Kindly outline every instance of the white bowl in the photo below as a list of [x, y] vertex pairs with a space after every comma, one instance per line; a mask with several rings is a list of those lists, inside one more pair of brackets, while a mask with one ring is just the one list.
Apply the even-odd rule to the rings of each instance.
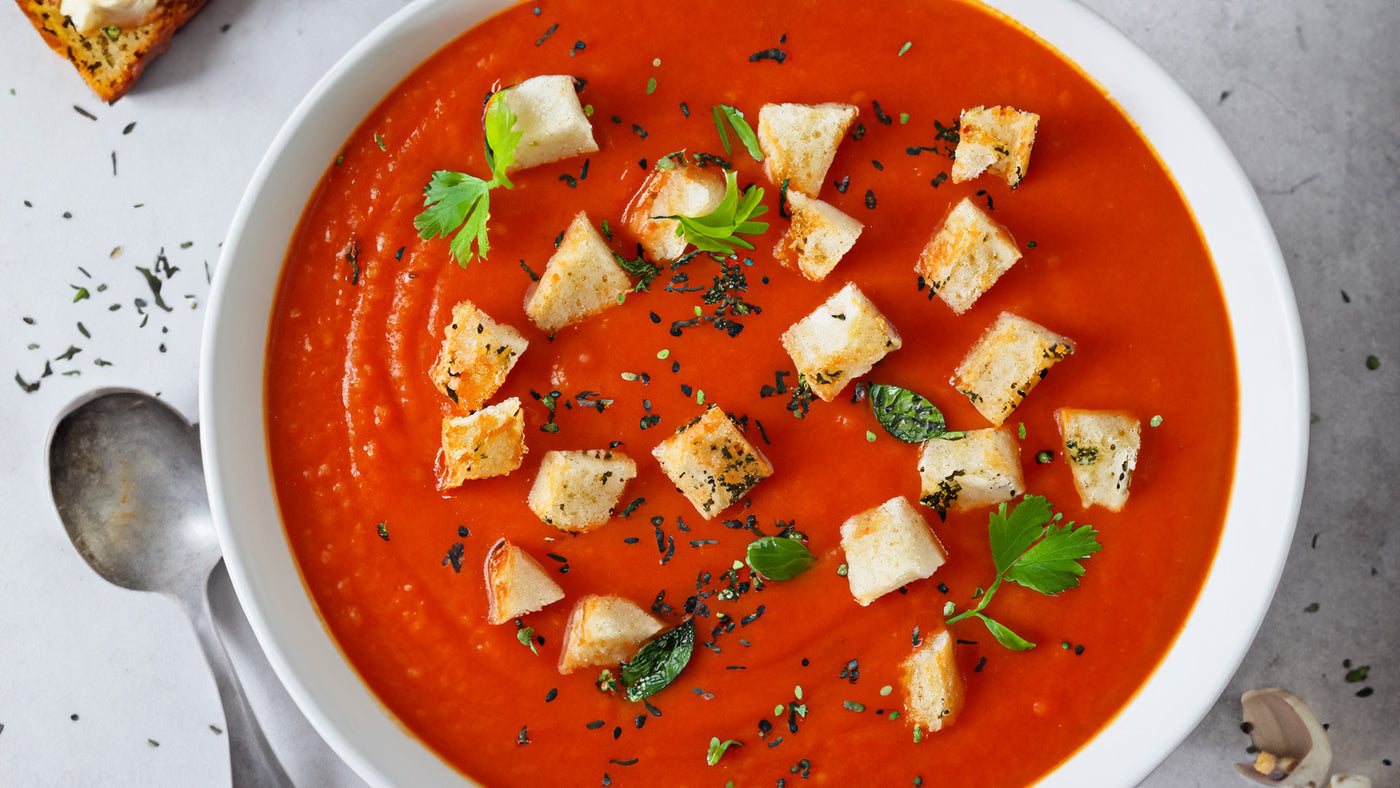
[[[1308, 414], [1305, 356], [1296, 305], [1276, 240], [1246, 177], [1205, 116], [1162, 70], [1118, 32], [1072, 0], [990, 0], [1077, 64], [1115, 99], [1149, 138], [1189, 201], [1216, 264], [1233, 328], [1241, 402], [1236, 468], [1223, 537], [1200, 597], [1168, 655], [1129, 704], [1092, 741], [1042, 780], [1041, 786], [1132, 785], [1139, 781], [1189, 733], [1221, 692], [1245, 653], [1268, 607], [1287, 554], [1303, 488]], [[229, 572], [256, 634], [283, 683], [317, 729], [350, 766], [372, 783], [402, 785], [462, 784], [463, 778], [396, 721], [356, 675], [318, 617], [291, 555], [275, 502], [265, 442], [263, 379], [269, 317], [283, 259], [307, 199], [324, 171], [326, 150], [335, 150], [381, 99], [428, 54], [507, 4], [501, 0], [418, 0], [386, 21], [356, 46], [315, 86], [284, 126], [260, 165], [237, 211], [214, 279], [202, 354], [200, 421], [209, 493]]]

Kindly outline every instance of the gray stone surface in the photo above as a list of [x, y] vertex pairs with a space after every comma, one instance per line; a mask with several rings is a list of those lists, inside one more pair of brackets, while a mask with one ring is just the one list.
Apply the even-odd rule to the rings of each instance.
[[[1151, 788], [1236, 783], [1226, 772], [1229, 760], [1247, 760], [1248, 737], [1239, 730], [1239, 694], [1254, 687], [1281, 686], [1299, 694], [1329, 727], [1337, 768], [1371, 776], [1377, 786], [1400, 786], [1400, 658], [1400, 567], [1396, 484], [1400, 463], [1400, 138], [1400, 5], [1386, 0], [1348, 2], [1179, 0], [1169, 4], [1084, 0], [1164, 66], [1206, 112], [1246, 170], [1274, 227], [1292, 278], [1307, 344], [1313, 414], [1305, 497], [1294, 543], [1275, 599], [1254, 644], [1226, 691], [1188, 740], [1142, 784]], [[1372, 666], [1365, 682], [1347, 683], [1347, 663]], [[1372, 354], [1380, 361], [1379, 369], [1367, 369]]]

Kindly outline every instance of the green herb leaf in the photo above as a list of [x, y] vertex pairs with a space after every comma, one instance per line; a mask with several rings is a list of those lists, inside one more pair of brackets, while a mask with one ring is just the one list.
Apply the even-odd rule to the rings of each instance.
[[520, 625], [517, 630], [517, 639], [523, 645], [528, 646], [533, 653], [538, 654], [534, 639], [535, 635], [535, 631], [531, 627]]
[[708, 747], [707, 760], [707, 764], [715, 767], [725, 752], [732, 746], [739, 747], [743, 746], [742, 742], [732, 739], [721, 741], [716, 737], [712, 737]]
[[505, 172], [514, 162], [517, 147], [524, 131], [516, 128], [516, 117], [507, 102], [500, 99], [500, 92], [489, 101], [484, 121], [486, 159], [492, 172], [492, 180], [486, 181], [464, 173], [442, 170], [434, 172], [425, 190], [424, 210], [414, 217], [414, 224], [421, 238], [446, 237], [456, 231], [449, 251], [463, 268], [478, 255], [484, 260], [490, 252], [486, 226], [490, 216], [489, 191], [497, 186], [513, 187]]
[[626, 695], [629, 700], [636, 701], [649, 697], [670, 684], [688, 664], [694, 646], [695, 628], [693, 619], [688, 619], [644, 645], [630, 662], [623, 662], [621, 666], [621, 680], [626, 689]]
[[518, 145], [523, 135], [523, 130], [516, 127], [517, 117], [502, 95], [505, 91], [494, 94], [488, 104], [484, 119], [485, 145], [485, 155], [493, 176], [489, 186], [499, 185], [509, 189], [513, 187], [506, 174], [508, 169], [514, 164]]
[[905, 443], [921, 443], [933, 438], [958, 439], [964, 437], [962, 432], [948, 432], [942, 412], [928, 400], [916, 392], [893, 385], [872, 383], [867, 386], [868, 397], [876, 418], [889, 434]]
[[1035, 644], [1021, 637], [999, 622], [982, 613], [1004, 581], [1011, 581], [1043, 594], [1053, 595], [1078, 586], [1085, 569], [1080, 562], [1101, 549], [1092, 526], [1055, 525], [1060, 518], [1044, 497], [1027, 495], [1010, 513], [1005, 502], [989, 518], [989, 541], [997, 577], [985, 591], [979, 588], [973, 597], [977, 606], [959, 613], [950, 601], [944, 608], [945, 624], [950, 625], [971, 617], [981, 620], [991, 634], [1005, 647], [1018, 651], [1033, 649]]
[[997, 511], [991, 513], [989, 519], [989, 536], [994, 564], [999, 575], [1004, 574], [1020, 556], [1043, 535], [1053, 516], [1050, 504], [1043, 496], [1028, 496], [1007, 515], [1007, 503], [1001, 503]]
[[726, 171], [726, 192], [719, 205], [709, 214], [697, 217], [672, 215], [652, 217], [656, 219], [675, 219], [678, 223], [676, 234], [701, 251], [728, 256], [734, 254], [736, 246], [751, 250], [755, 247], [744, 239], [738, 237], [739, 233], [752, 235], [766, 232], [770, 225], [766, 222], [752, 220], [765, 213], [769, 210], [761, 202], [765, 190], [755, 185], [748, 186], [741, 198], [737, 185], [737, 175], [732, 171]]
[[999, 643], [1005, 647], [1014, 651], [1025, 651], [1034, 648], [1035, 644], [1023, 638], [999, 622], [979, 612], [975, 617], [983, 622], [987, 629]]
[[750, 543], [747, 549], [747, 564], [768, 580], [783, 581], [792, 579], [811, 568], [816, 562], [816, 558], [808, 548], [800, 540], [784, 537], [771, 536], [760, 538]]
[[425, 191], [425, 209], [414, 218], [414, 224], [421, 238], [446, 237], [461, 228], [451, 245], [451, 253], [463, 268], [473, 259], [472, 245], [475, 245], [480, 256], [485, 260], [489, 251], [489, 245], [486, 233], [486, 223], [489, 217], [489, 183], [464, 173], [441, 170], [433, 173]]
[[638, 257], [630, 260], [615, 252], [613, 254], [615, 260], [619, 266], [632, 275], [638, 277], [639, 281], [633, 289], [637, 292], [646, 292], [654, 279], [664, 270], [647, 260], [639, 251]]
[[1080, 562], [1102, 548], [1096, 539], [1097, 532], [1089, 525], [1074, 528], [1073, 522], [1059, 527], [1051, 525], [1042, 539], [1028, 549], [1005, 573], [1006, 579], [1046, 595], [1053, 595], [1078, 586], [1085, 569]]
[[755, 132], [745, 119], [743, 112], [731, 106], [722, 104], [714, 107], [713, 112], [715, 124], [720, 136], [726, 155], [732, 156], [732, 150], [726, 130], [726, 123], [734, 129], [736, 135], [745, 146], [751, 157], [756, 161], [763, 161], [763, 154]]

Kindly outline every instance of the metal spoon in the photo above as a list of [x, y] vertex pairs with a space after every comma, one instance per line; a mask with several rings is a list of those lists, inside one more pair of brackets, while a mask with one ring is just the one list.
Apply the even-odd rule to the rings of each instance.
[[75, 547], [98, 574], [121, 588], [162, 593], [175, 601], [190, 619], [215, 679], [226, 716], [233, 786], [292, 786], [290, 781], [264, 737], [213, 624], [208, 599], [208, 578], [221, 557], [206, 495], [197, 429], [162, 401], [138, 391], [105, 390], [78, 402], [57, 421], [49, 441], [49, 481], [56, 508]]

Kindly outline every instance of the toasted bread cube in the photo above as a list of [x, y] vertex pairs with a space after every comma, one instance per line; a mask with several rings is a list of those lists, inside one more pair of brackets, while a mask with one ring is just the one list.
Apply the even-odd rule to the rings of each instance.
[[852, 595], [861, 606], [867, 606], [876, 599], [916, 580], [927, 578], [946, 562], [946, 552], [926, 521], [907, 499], [901, 496], [892, 498], [879, 506], [850, 517], [840, 527], [841, 545], [846, 557], [847, 575]]
[[853, 246], [863, 230], [863, 224], [826, 202], [808, 197], [800, 192], [789, 190], [787, 197], [792, 222], [774, 248], [774, 255], [784, 266], [798, 270], [809, 280], [819, 282], [825, 278]]
[[1012, 500], [1026, 490], [1021, 467], [1019, 443], [1010, 432], [993, 428], [964, 431], [959, 438], [934, 437], [923, 445], [918, 467], [921, 480], [920, 503], [936, 510], [942, 519], [948, 511], [963, 511]]
[[663, 471], [706, 520], [711, 519], [747, 494], [753, 487], [773, 473], [773, 467], [762, 453], [747, 440], [722, 409], [712, 405], [705, 413], [656, 446], [652, 452]]
[[565, 640], [559, 663], [559, 673], [568, 674], [582, 667], [598, 665], [614, 665], [633, 656], [641, 645], [664, 628], [664, 624], [635, 603], [620, 596], [586, 595], [577, 601], [570, 615], [564, 636]]
[[796, 191], [812, 197], [818, 196], [839, 144], [859, 113], [855, 105], [835, 103], [813, 105], [789, 104], [766, 104], [760, 110], [756, 133], [764, 159], [763, 163], [765, 174], [774, 185], [781, 186], [786, 180], [789, 192]]
[[575, 78], [568, 75], [543, 75], [531, 78], [497, 92], [490, 101], [505, 101], [516, 117], [514, 129], [522, 133], [513, 160], [506, 172], [513, 172], [564, 159], [583, 153], [595, 152], [599, 149], [594, 139], [591, 126], [577, 95]]
[[851, 381], [867, 372], [886, 355], [902, 346], [902, 341], [895, 328], [854, 284], [848, 283], [818, 308], [788, 328], [782, 336], [782, 342], [798, 371], [821, 399], [830, 402]]
[[[121, 98], [133, 86], [150, 62], [168, 49], [172, 38], [205, 4], [205, 0], [166, 0], [144, 3], [65, 3], [61, 0], [23, 0], [17, 4], [50, 48], [60, 56], [69, 60], [97, 97], [110, 104]], [[120, 28], [115, 36], [111, 35], [107, 27]]]
[[1077, 491], [1084, 507], [1102, 506], [1114, 512], [1121, 511], [1127, 501], [1133, 472], [1136, 466], [1141, 443], [1140, 421], [1130, 415], [1119, 412], [1061, 408], [1055, 414]]
[[956, 314], [963, 314], [1022, 256], [1014, 240], [1004, 227], [992, 219], [968, 198], [964, 198], [952, 210], [922, 252], [916, 268], [932, 292], [937, 294]]
[[1011, 188], [1016, 188], [1026, 173], [1039, 119], [1037, 114], [1002, 106], [987, 108], [979, 106], [963, 111], [960, 117], [959, 138], [950, 178], [955, 183], [973, 179], [985, 171], [1001, 177]]
[[566, 532], [587, 532], [607, 522], [628, 481], [635, 477], [637, 471], [635, 462], [623, 452], [597, 450], [593, 451], [549, 451], [544, 456], [528, 497], [528, 506], [544, 522]]
[[452, 308], [452, 321], [446, 329], [442, 347], [430, 375], [437, 389], [469, 412], [477, 410], [498, 391], [520, 355], [528, 346], [528, 341], [511, 326], [497, 323], [469, 301], [462, 301]]
[[680, 216], [697, 217], [707, 215], [718, 207], [726, 192], [726, 179], [718, 169], [687, 164], [683, 158], [667, 156], [657, 161], [654, 169], [631, 200], [624, 214], [624, 222], [640, 243], [648, 258], [655, 262], [668, 262], [676, 260], [684, 254], [688, 242], [678, 233], [679, 223], [676, 219], [655, 219], [662, 216]]
[[935, 732], [954, 722], [964, 703], [964, 683], [955, 661], [952, 637], [944, 630], [935, 635], [925, 638], [923, 645], [901, 664], [903, 690], [907, 714], [916, 723], [931, 732]]
[[539, 279], [527, 293], [525, 312], [541, 330], [553, 333], [566, 326], [618, 305], [626, 292], [631, 289], [631, 282], [626, 272], [616, 261], [611, 250], [584, 212], [579, 212], [570, 223], [558, 247], [549, 260]]
[[1004, 311], [983, 334], [957, 367], [950, 381], [994, 426], [1000, 426], [1041, 379], [1047, 375], [1050, 368], [1073, 352], [1071, 340], [1031, 321]]
[[484, 572], [488, 601], [488, 621], [492, 624], [499, 624], [535, 611], [564, 598], [564, 593], [537, 560], [521, 549], [504, 539], [499, 539], [489, 551], [484, 564]]
[[520, 467], [527, 448], [524, 441], [523, 409], [519, 399], [513, 397], [467, 416], [444, 418], [442, 426], [442, 443], [438, 459], [438, 487], [443, 490], [459, 487], [467, 480], [480, 479], [509, 474]]

